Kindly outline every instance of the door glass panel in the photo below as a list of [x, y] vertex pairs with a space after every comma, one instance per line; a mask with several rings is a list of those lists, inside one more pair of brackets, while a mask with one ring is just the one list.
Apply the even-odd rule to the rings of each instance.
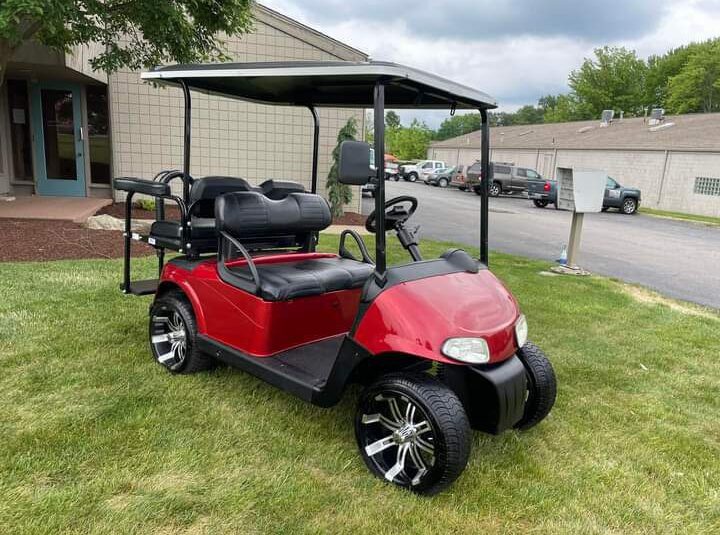
[[48, 179], [77, 180], [72, 90], [41, 89], [41, 99], [46, 171]]
[[30, 115], [28, 101], [28, 91], [26, 82], [21, 80], [7, 80], [8, 94], [8, 108], [13, 168], [13, 177], [18, 180], [32, 180], [33, 176]]
[[95, 183], [110, 184], [110, 150], [108, 121], [107, 88], [103, 86], [87, 86], [86, 92], [87, 96], [88, 128], [89, 153], [91, 172], [91, 181]]

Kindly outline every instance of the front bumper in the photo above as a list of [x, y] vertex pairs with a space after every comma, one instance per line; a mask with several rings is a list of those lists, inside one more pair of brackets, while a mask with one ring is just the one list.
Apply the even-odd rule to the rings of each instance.
[[472, 428], [493, 434], [497, 434], [515, 426], [523, 417], [527, 392], [527, 378], [524, 364], [514, 355], [501, 363], [491, 366], [445, 365], [442, 372], [444, 382], [457, 394], [463, 404]]

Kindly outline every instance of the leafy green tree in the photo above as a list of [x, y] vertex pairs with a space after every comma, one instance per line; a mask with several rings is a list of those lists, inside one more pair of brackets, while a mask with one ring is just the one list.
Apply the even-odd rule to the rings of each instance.
[[414, 119], [409, 127], [403, 127], [386, 131], [385, 140], [385, 144], [386, 150], [402, 160], [425, 158], [427, 154], [427, 150], [434, 133], [424, 124]]
[[586, 58], [580, 68], [571, 72], [569, 79], [569, 85], [580, 103], [587, 105], [593, 116], [599, 117], [603, 109], [622, 110], [630, 114], [638, 114], [642, 112], [647, 66], [643, 60], [638, 58], [635, 52], [621, 47], [610, 47], [606, 46], [594, 50], [595, 58]]
[[595, 117], [595, 112], [589, 104], [581, 101], [576, 94], [571, 93], [558, 95], [554, 97], [554, 105], [545, 109], [543, 118], [545, 123], [551, 123], [575, 121], [590, 119]]
[[479, 113], [469, 113], [467, 114], [458, 114], [444, 120], [441, 124], [435, 136], [436, 140], [444, 140], [463, 135], [481, 129], [481, 117]]
[[688, 62], [689, 57], [698, 45], [694, 43], [671, 50], [663, 55], [658, 55], [650, 56], [647, 61], [648, 67], [645, 84], [645, 104], [650, 107], [667, 107], [668, 87], [670, 79], [680, 73]]
[[4, 80], [7, 64], [15, 51], [26, 41], [34, 40], [54, 50], [67, 53], [76, 45], [99, 43], [102, 51], [90, 60], [92, 68], [110, 73], [122, 68], [138, 69], [167, 62], [191, 63], [213, 59], [225, 59], [217, 34], [222, 33], [231, 36], [245, 33], [252, 28], [251, 0], [178, 0], [168, 1], [146, 0], [1, 0], [0, 5], [0, 86]]
[[530, 105], [525, 105], [517, 110], [513, 115], [513, 124], [521, 125], [528, 124], [539, 124], [544, 122], [544, 111], [541, 107], [537, 107]]
[[401, 125], [401, 120], [398, 114], [394, 111], [391, 110], [386, 113], [385, 118], [385, 125], [387, 129], [399, 128]]
[[336, 146], [332, 152], [332, 158], [333, 162], [327, 177], [326, 188], [328, 199], [333, 217], [341, 217], [344, 212], [344, 206], [352, 201], [352, 190], [348, 185], [340, 183], [338, 179], [340, 151], [340, 146], [343, 141], [356, 139], [357, 133], [357, 122], [355, 118], [351, 117], [338, 133]]
[[683, 113], [699, 111], [710, 112], [720, 110], [720, 39], [693, 48], [685, 64], [677, 75], [670, 77], [667, 88], [667, 106], [673, 113]]

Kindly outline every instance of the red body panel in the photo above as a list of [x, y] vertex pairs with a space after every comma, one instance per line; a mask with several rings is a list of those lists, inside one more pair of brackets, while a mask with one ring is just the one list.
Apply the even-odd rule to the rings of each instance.
[[373, 354], [399, 352], [448, 363], [458, 363], [444, 357], [440, 350], [446, 339], [453, 337], [484, 337], [488, 343], [491, 354], [490, 362], [500, 362], [513, 355], [517, 349], [513, 326], [519, 317], [518, 305], [513, 296], [489, 270], [482, 270], [476, 274], [463, 272], [411, 281], [392, 287], [381, 293], [366, 312], [353, 338]]
[[[317, 296], [305, 297], [287, 301], [270, 302], [223, 282], [218, 276], [215, 258], [199, 264], [192, 272], [171, 263], [166, 264], [161, 280], [173, 282], [183, 289], [192, 303], [197, 318], [198, 332], [226, 345], [253, 356], [264, 357], [301, 345], [348, 332], [356, 316], [359, 304], [361, 289], [332, 292]], [[279, 255], [257, 258], [256, 263], [303, 260], [314, 256], [322, 258], [335, 255], [319, 254], [299, 254]]]
[[[442, 362], [457, 363], [444, 357], [439, 350], [446, 339], [453, 337], [482, 337], [487, 340], [491, 353], [491, 363], [508, 359], [517, 349], [513, 327], [519, 316], [518, 306], [513, 296], [488, 269], [475, 273], [461, 272], [405, 282], [381, 292], [366, 311], [354, 336], [355, 340], [372, 354], [403, 353]], [[266, 357], [294, 347], [349, 332], [357, 314], [361, 295], [361, 288], [283, 301], [270, 302], [223, 282], [218, 276], [215, 259], [208, 259], [189, 271], [173, 263], [165, 264], [161, 282], [171, 282], [181, 287], [192, 303], [196, 315], [198, 332], [232, 348], [257, 357]], [[324, 253], [293, 253], [256, 257], [256, 264], [334, 257]], [[242, 265], [245, 260], [238, 260], [233, 265]]]

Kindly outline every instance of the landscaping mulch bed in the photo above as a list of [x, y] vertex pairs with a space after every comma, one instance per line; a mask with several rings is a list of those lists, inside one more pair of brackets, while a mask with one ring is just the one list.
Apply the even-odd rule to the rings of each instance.
[[[0, 234], [2, 241], [0, 248], [0, 262], [21, 261], [43, 261], [67, 259], [104, 258], [118, 258], [123, 256], [123, 239], [121, 231], [101, 230], [92, 230], [75, 223], [63, 221], [12, 219], [0, 219]], [[154, 253], [154, 249], [141, 242], [133, 242], [132, 252], [134, 256], [146, 256]]]
[[[2, 241], [0, 248], [0, 262], [25, 261], [43, 261], [67, 259], [104, 258], [119, 258], [123, 256], [124, 246], [121, 231], [88, 229], [79, 224], [63, 221], [12, 219], [0, 219], [0, 234]], [[334, 225], [364, 225], [366, 216], [352, 212], [346, 212], [343, 217], [333, 220]], [[97, 214], [107, 214], [121, 219], [125, 217], [125, 203], [116, 203], [102, 208]], [[132, 256], [146, 256], [154, 253], [154, 249], [143, 243], [133, 241]], [[133, 219], [154, 219], [155, 213], [135, 206], [133, 212]], [[167, 206], [165, 216], [169, 219], [179, 219], [178, 208]]]

